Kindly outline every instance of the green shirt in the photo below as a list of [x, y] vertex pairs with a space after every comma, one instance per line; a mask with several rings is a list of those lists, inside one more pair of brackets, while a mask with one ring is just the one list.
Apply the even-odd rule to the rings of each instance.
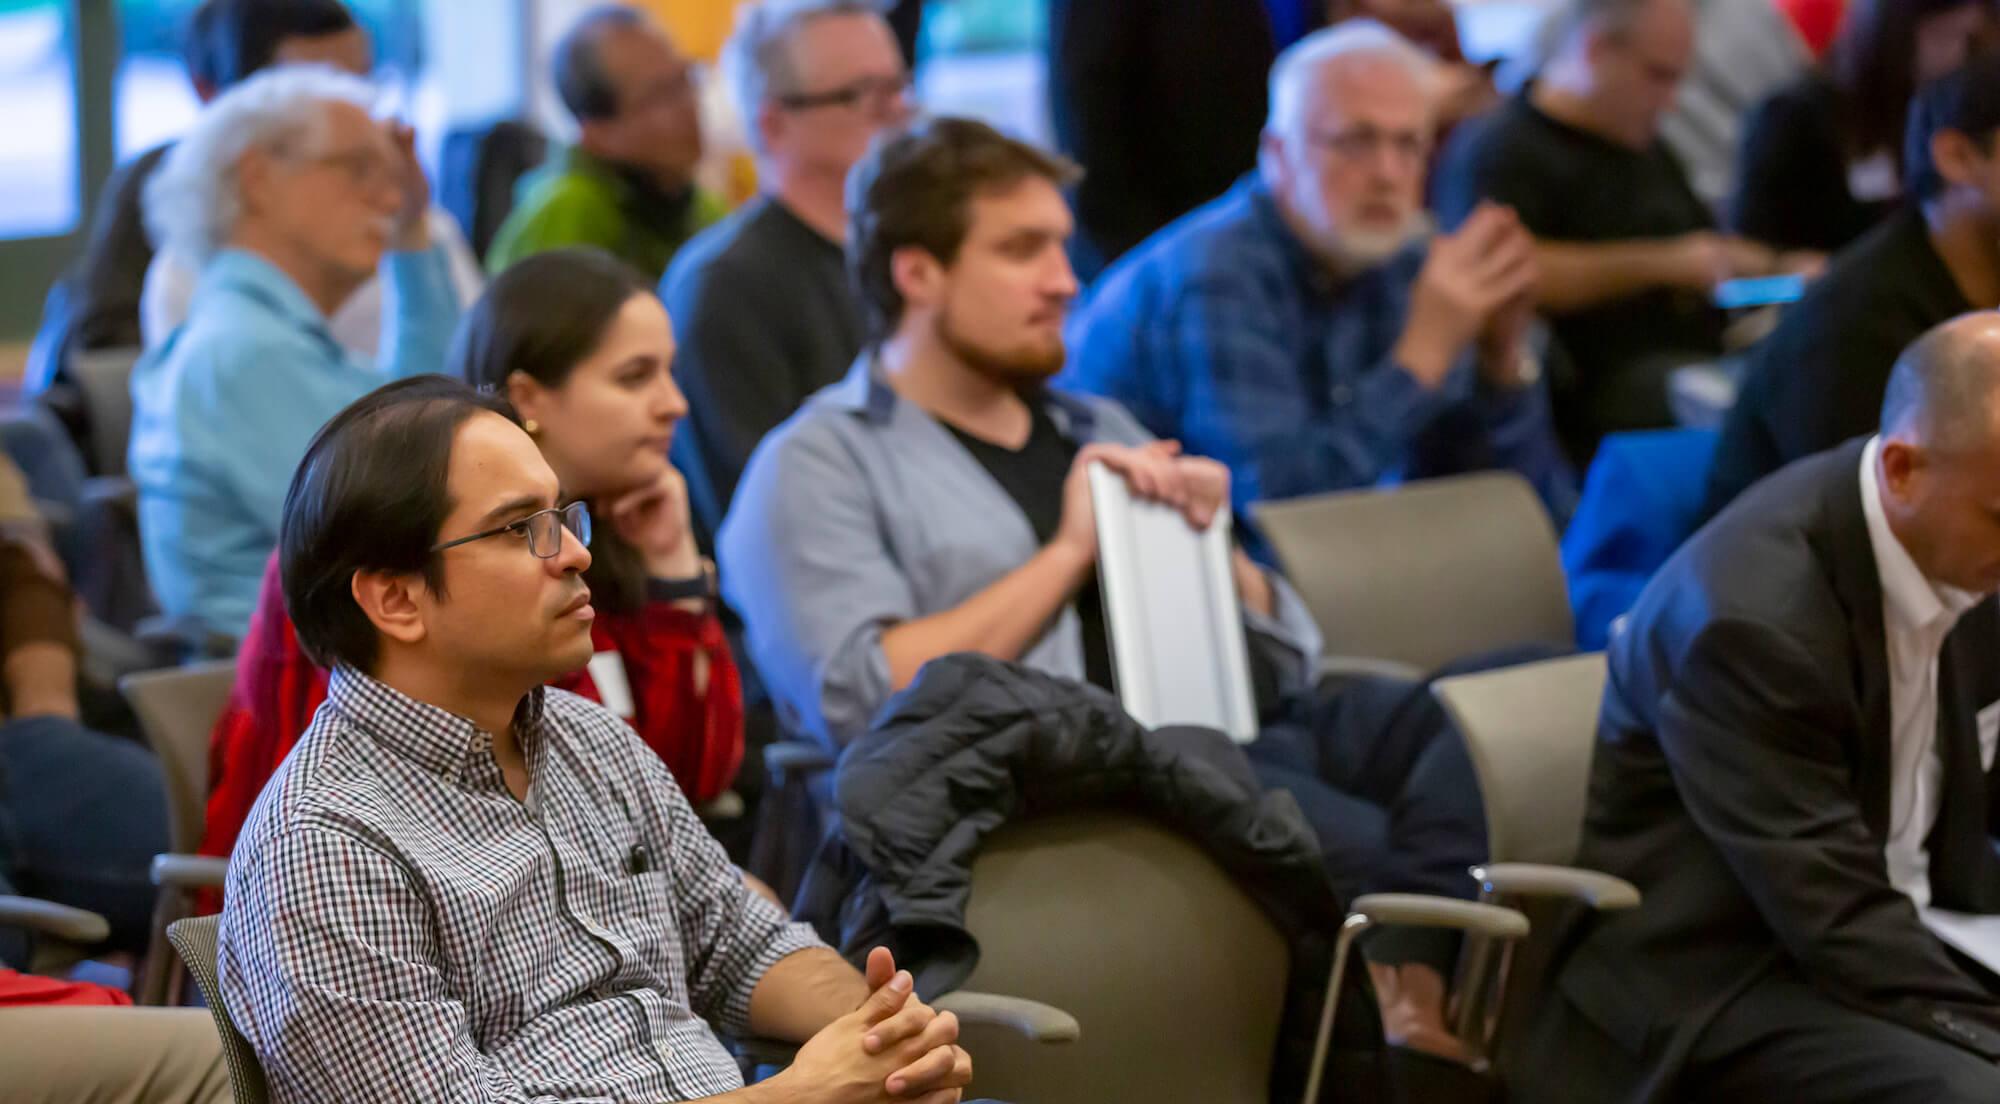
[[517, 204], [497, 233], [485, 259], [489, 272], [496, 275], [516, 261], [533, 253], [574, 245], [592, 245], [608, 250], [656, 282], [663, 275], [674, 253], [693, 235], [726, 216], [728, 208], [719, 197], [698, 188], [679, 198], [655, 189], [630, 172], [573, 147], [559, 152], [521, 182]]

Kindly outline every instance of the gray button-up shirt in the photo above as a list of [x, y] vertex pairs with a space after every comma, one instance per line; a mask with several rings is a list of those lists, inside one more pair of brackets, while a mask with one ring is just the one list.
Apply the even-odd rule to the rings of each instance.
[[515, 717], [531, 777], [525, 804], [507, 791], [487, 734], [465, 720], [344, 668], [332, 676], [326, 703], [258, 800], [231, 859], [218, 947], [221, 985], [237, 1025], [258, 1053], [275, 1101], [682, 1102], [741, 1088], [740, 1071], [704, 1019], [729, 1033], [744, 1033], [754, 986], [778, 959], [819, 941], [753, 892], [696, 817], [661, 761], [614, 714], [573, 694], [537, 689]]
[[[899, 398], [878, 374], [872, 353], [864, 353], [844, 380], [820, 392], [758, 446], [717, 540], [724, 594], [745, 622], [750, 655], [790, 726], [838, 749], [863, 730], [892, 692], [881, 636], [890, 626], [954, 609], [1030, 559], [1041, 547], [1029, 521], [1008, 494], [950, 432], [922, 409]], [[1056, 428], [1076, 444], [1100, 441], [1137, 446], [1153, 438], [1127, 413], [1110, 400], [1049, 390], [1044, 401]], [[1283, 642], [1297, 656], [1300, 679], [1318, 660], [1320, 633], [1294, 591], [1275, 577], [1276, 618], [1245, 614], [1248, 627]], [[1028, 667], [1079, 680], [1085, 677], [1081, 623], [1073, 608], [1066, 608], [1020, 658]]]

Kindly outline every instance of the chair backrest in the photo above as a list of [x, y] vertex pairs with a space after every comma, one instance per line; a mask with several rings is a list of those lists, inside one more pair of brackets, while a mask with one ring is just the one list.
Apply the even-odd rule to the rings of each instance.
[[1089, 473], [1099, 544], [1099, 576], [1119, 698], [1125, 710], [1144, 726], [1195, 725], [1223, 731], [1242, 744], [1257, 738], [1258, 720], [1231, 560], [1230, 526], [1227, 508], [1205, 531], [1194, 531], [1177, 508], [1134, 499], [1123, 478], [1099, 463]]
[[217, 966], [218, 915], [176, 921], [167, 928], [167, 937], [196, 981], [210, 1010], [222, 1039], [225, 1059], [229, 1071], [235, 1104], [265, 1104], [269, 1097], [265, 1075], [253, 1049], [236, 1027], [221, 991]]
[[127, 450], [133, 413], [130, 380], [134, 366], [143, 350], [135, 347], [118, 347], [73, 352], [68, 359], [67, 371], [82, 398], [89, 426], [89, 461], [94, 474], [102, 476], [125, 475]]
[[1326, 654], [1393, 660], [1426, 672], [1462, 658], [1528, 642], [1573, 647], [1573, 628], [1554, 528], [1530, 485], [1512, 473], [1496, 472], [1411, 483], [1391, 489], [1345, 492], [1255, 505], [1254, 518], [1323, 632]]
[[166, 787], [172, 849], [181, 853], [192, 853], [199, 845], [204, 829], [207, 799], [209, 740], [214, 726], [224, 710], [235, 675], [234, 660], [219, 660], [129, 675], [119, 681], [119, 688], [134, 710], [161, 765]]
[[1083, 1030], [1077, 1042], [1059, 1047], [1034, 1044], [998, 1030], [966, 1027], [967, 1048], [978, 1054], [972, 1096], [1056, 1104], [1126, 1100], [1180, 1100], [1235, 1104], [1266, 1101], [1289, 965], [1288, 945], [1268, 917], [1199, 846], [1150, 821], [1122, 814], [1065, 814], [1010, 825], [994, 833], [975, 860], [967, 922], [982, 951], [966, 988], [1044, 1001], [1075, 1014]]
[[1432, 690], [1462, 733], [1474, 763], [1487, 816], [1490, 858], [1494, 861], [1565, 865], [1574, 861], [1579, 844], [1593, 750], [1606, 677], [1606, 660], [1599, 652], [1438, 680]]

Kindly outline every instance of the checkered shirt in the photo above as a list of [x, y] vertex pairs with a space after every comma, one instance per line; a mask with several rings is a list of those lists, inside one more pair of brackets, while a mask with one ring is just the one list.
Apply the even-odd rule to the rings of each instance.
[[818, 941], [752, 892], [698, 820], [663, 763], [612, 713], [570, 693], [539, 689], [525, 698], [515, 720], [532, 780], [525, 803], [507, 792], [487, 734], [465, 719], [415, 700], [346, 668], [333, 675], [326, 703], [257, 802], [231, 859], [218, 947], [221, 987], [236, 1023], [260, 1057], [275, 1101], [644, 1102], [698, 1099], [741, 1087], [739, 1071], [710, 1028], [744, 1033], [751, 990], [775, 961]]

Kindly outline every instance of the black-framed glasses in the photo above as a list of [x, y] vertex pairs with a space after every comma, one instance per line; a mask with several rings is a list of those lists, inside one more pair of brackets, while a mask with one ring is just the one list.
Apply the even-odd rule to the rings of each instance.
[[897, 100], [910, 92], [914, 81], [908, 73], [892, 76], [874, 76], [861, 78], [839, 87], [818, 93], [792, 93], [776, 97], [777, 103], [791, 110], [806, 110], [823, 107], [865, 107], [870, 115], [884, 115]]
[[468, 543], [504, 534], [516, 534], [524, 537], [532, 555], [542, 559], [552, 559], [559, 554], [561, 547], [561, 530], [566, 528], [581, 546], [588, 547], [591, 542], [591, 520], [586, 503], [580, 501], [564, 506], [542, 510], [501, 526], [434, 545], [429, 551], [435, 553]]

